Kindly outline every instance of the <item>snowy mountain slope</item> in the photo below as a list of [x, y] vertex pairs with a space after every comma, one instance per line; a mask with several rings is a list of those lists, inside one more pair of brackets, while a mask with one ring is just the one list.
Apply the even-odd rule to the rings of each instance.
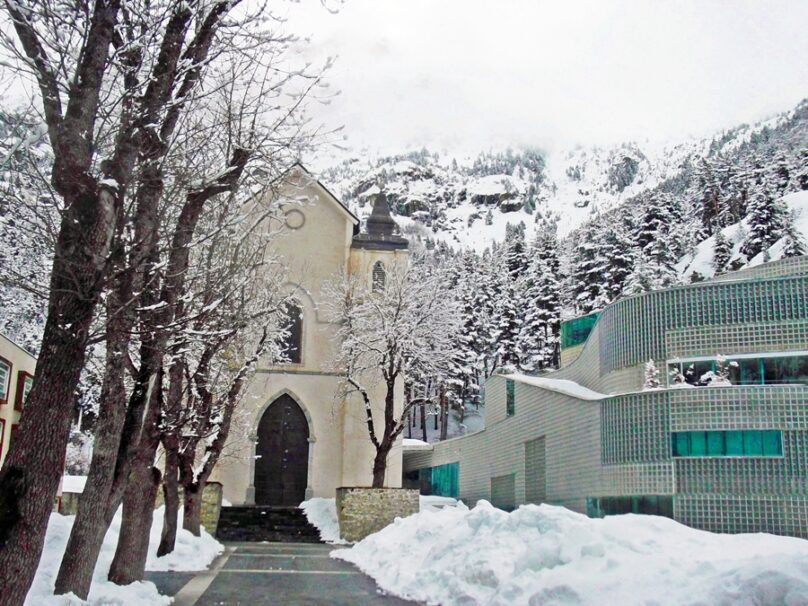
[[525, 224], [529, 239], [543, 218], [554, 221], [562, 238], [600, 214], [613, 209], [645, 192], [661, 187], [680, 197], [694, 176], [694, 166], [701, 157], [722, 157], [731, 162], [751, 146], [770, 154], [784, 146], [792, 148], [802, 145], [808, 118], [808, 103], [803, 102], [794, 109], [753, 125], [743, 125], [703, 140], [693, 139], [667, 144], [629, 142], [608, 147], [584, 147], [548, 152], [533, 150], [482, 153], [473, 158], [451, 158], [424, 150], [385, 158], [346, 161], [325, 171], [321, 177], [362, 217], [370, 212], [369, 200], [373, 194], [384, 192], [401, 224], [410, 234], [445, 242], [455, 248], [472, 248], [480, 252], [493, 242], [505, 239], [507, 225]]
[[609, 209], [675, 175], [689, 156], [705, 149], [707, 144], [699, 141], [674, 146], [650, 147], [629, 143], [607, 148], [578, 148], [550, 154], [508, 151], [498, 155], [482, 154], [478, 158], [458, 161], [424, 151], [371, 162], [349, 161], [328, 170], [323, 177], [360, 217], [370, 213], [369, 199], [376, 193], [384, 192], [402, 227], [407, 226], [411, 232], [461, 248], [470, 247], [480, 252], [493, 242], [505, 239], [506, 226], [525, 223], [529, 236], [535, 229], [535, 223], [544, 218], [554, 220], [562, 237], [601, 211]]
[[[695, 272], [705, 278], [713, 277], [716, 272], [713, 262], [716, 237], [712, 236], [697, 245], [694, 252], [683, 257], [675, 267], [683, 282], [690, 282]], [[808, 190], [785, 195], [782, 200], [793, 214], [795, 227], [802, 235], [804, 239], [808, 241]], [[727, 226], [721, 230], [724, 236], [732, 245], [732, 251], [730, 257], [730, 263], [743, 259], [740, 250], [742, 244], [748, 231], [748, 220], [743, 221]], [[783, 237], [764, 252], [749, 260], [746, 266], [755, 266], [767, 261], [774, 261], [783, 257]]]

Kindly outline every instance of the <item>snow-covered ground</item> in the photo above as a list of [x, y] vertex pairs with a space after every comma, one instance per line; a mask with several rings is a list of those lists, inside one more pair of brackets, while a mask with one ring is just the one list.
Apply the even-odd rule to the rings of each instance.
[[493, 606], [610, 606], [615, 605], [676, 606], [795, 606], [808, 604], [808, 540], [762, 534], [722, 535], [692, 529], [664, 517], [629, 515], [592, 519], [560, 507], [527, 505], [509, 514], [481, 500], [473, 510], [460, 506], [425, 512], [402, 519], [348, 549], [331, 552], [333, 557], [350, 561], [374, 578], [384, 591], [406, 598], [447, 606], [482, 604]]
[[[119, 586], [107, 581], [107, 574], [114, 555], [121, 524], [121, 513], [119, 509], [107, 533], [96, 568], [88, 601], [84, 602], [74, 596], [53, 596], [53, 589], [56, 576], [75, 517], [51, 514], [42, 558], [32, 587], [25, 602], [25, 606], [73, 606], [82, 604], [112, 606], [159, 606], [171, 604], [172, 599], [159, 594], [154, 584], [149, 582], [134, 583], [126, 586]], [[155, 509], [150, 535], [147, 570], [156, 571], [204, 571], [223, 550], [223, 546], [203, 529], [201, 537], [196, 537], [179, 527], [175, 552], [158, 559], [156, 552], [162, 530], [164, 508]]]

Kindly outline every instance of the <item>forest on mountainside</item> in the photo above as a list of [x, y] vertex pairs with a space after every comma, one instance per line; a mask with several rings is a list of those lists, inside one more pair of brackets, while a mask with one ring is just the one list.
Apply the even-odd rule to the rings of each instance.
[[[379, 159], [369, 172], [353, 163], [332, 168], [321, 177], [336, 188], [360, 215], [368, 213], [371, 196], [383, 192], [414, 250], [428, 253], [419, 262], [441, 265], [451, 277], [451, 289], [462, 312], [462, 328], [456, 336], [452, 371], [433, 385], [447, 384], [440, 405], [452, 410], [454, 431], [462, 431], [466, 411], [479, 407], [485, 379], [502, 368], [537, 374], [558, 365], [559, 327], [562, 319], [598, 310], [618, 298], [679, 283], [696, 281], [755, 262], [806, 253], [805, 237], [782, 196], [808, 189], [808, 101], [795, 109], [761, 125], [740, 127], [706, 142], [680, 150], [676, 167], [655, 170], [636, 145], [627, 144], [607, 153], [580, 151], [554, 173], [582, 186], [577, 200], [552, 196], [566, 187], [551, 179], [545, 157], [537, 152], [485, 152], [466, 165], [453, 161], [444, 166], [438, 156], [425, 151]], [[56, 219], [38, 188], [51, 163], [51, 152], [39, 126], [21, 115], [3, 112], [0, 116], [4, 162], [0, 208], [0, 262], [7, 270], [6, 287], [0, 291], [0, 330], [34, 353], [41, 336], [46, 311], [36, 285], [42, 283], [50, 264], [46, 226]], [[505, 218], [503, 236], [481, 250], [449, 238], [447, 214], [460, 208], [468, 210], [463, 228], [466, 238], [483, 237], [486, 224]], [[89, 365], [79, 401], [97, 400], [97, 382]], [[698, 248], [710, 248], [708, 264], [692, 263]], [[584, 204], [598, 182], [601, 203]], [[445, 411], [424, 409], [423, 414], [447, 419]], [[559, 229], [568, 214], [581, 222]], [[28, 201], [12, 205], [18, 212], [9, 213], [11, 199]], [[426, 421], [413, 421], [419, 432]]]

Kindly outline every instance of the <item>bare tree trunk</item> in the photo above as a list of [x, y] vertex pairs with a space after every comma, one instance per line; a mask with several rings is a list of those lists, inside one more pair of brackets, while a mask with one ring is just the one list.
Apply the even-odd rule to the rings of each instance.
[[201, 522], [202, 495], [206, 482], [193, 482], [188, 485], [183, 486], [183, 529], [189, 531], [195, 536], [200, 536], [201, 532], [200, 526]]
[[441, 421], [440, 440], [446, 440], [448, 435], [448, 399], [445, 386], [441, 384], [440, 391], [440, 411]]
[[109, 580], [120, 585], [124, 585], [143, 580], [146, 562], [155, 501], [161, 478], [160, 470], [152, 466], [139, 464], [132, 471], [132, 476], [126, 490], [123, 502], [123, 513], [121, 529], [115, 554], [109, 572]]
[[176, 450], [166, 445], [165, 472], [163, 480], [163, 487], [165, 510], [161, 540], [157, 552], [158, 557], [173, 552], [175, 547], [178, 524], [179, 501], [178, 462]]
[[392, 445], [385, 439], [380, 444], [376, 451], [373, 467], [373, 479], [372, 488], [382, 488], [385, 484], [385, 480], [388, 456]]
[[124, 509], [119, 538], [109, 574], [109, 580], [118, 584], [127, 584], [137, 581], [143, 580], [155, 500], [161, 481], [160, 471], [154, 467], [155, 454], [159, 443], [158, 422], [162, 405], [162, 371], [149, 398], [149, 405], [143, 420], [143, 434], [131, 464], [131, 471], [124, 482], [125, 488], [123, 499]]
[[54, 594], [65, 594], [71, 592], [85, 599], [89, 592], [95, 565], [101, 549], [105, 535], [116, 509], [109, 507], [108, 499], [113, 484], [114, 474], [121, 438], [121, 428], [126, 407], [125, 369], [124, 364], [129, 337], [127, 332], [120, 328], [125, 319], [120, 309], [117, 292], [109, 292], [107, 304], [108, 314], [106, 362], [99, 414], [95, 432], [95, 443], [92, 460], [85, 488], [79, 500], [77, 513], [55, 583]]
[[427, 442], [428, 440], [427, 432], [426, 415], [426, 402], [422, 402], [419, 406], [421, 417], [422, 441]]

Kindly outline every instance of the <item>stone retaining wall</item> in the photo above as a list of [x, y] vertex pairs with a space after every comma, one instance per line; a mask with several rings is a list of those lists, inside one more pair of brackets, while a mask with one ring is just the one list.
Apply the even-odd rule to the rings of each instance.
[[[201, 518], [201, 524], [210, 534], [215, 536], [222, 504], [222, 484], [218, 482], [208, 482], [203, 492]], [[78, 502], [81, 495], [77, 493], [64, 492], [61, 497], [61, 503], [59, 511], [64, 515], [75, 515], [78, 507]], [[155, 503], [155, 509], [163, 505], [164, 501], [163, 490], [159, 489]], [[183, 496], [182, 488], [180, 486], [179, 493], [180, 506], [182, 506]]]
[[354, 542], [359, 541], [391, 524], [398, 517], [403, 517], [419, 512], [419, 489], [341, 487], [337, 489], [336, 506], [340, 529], [340, 537], [345, 540]]

